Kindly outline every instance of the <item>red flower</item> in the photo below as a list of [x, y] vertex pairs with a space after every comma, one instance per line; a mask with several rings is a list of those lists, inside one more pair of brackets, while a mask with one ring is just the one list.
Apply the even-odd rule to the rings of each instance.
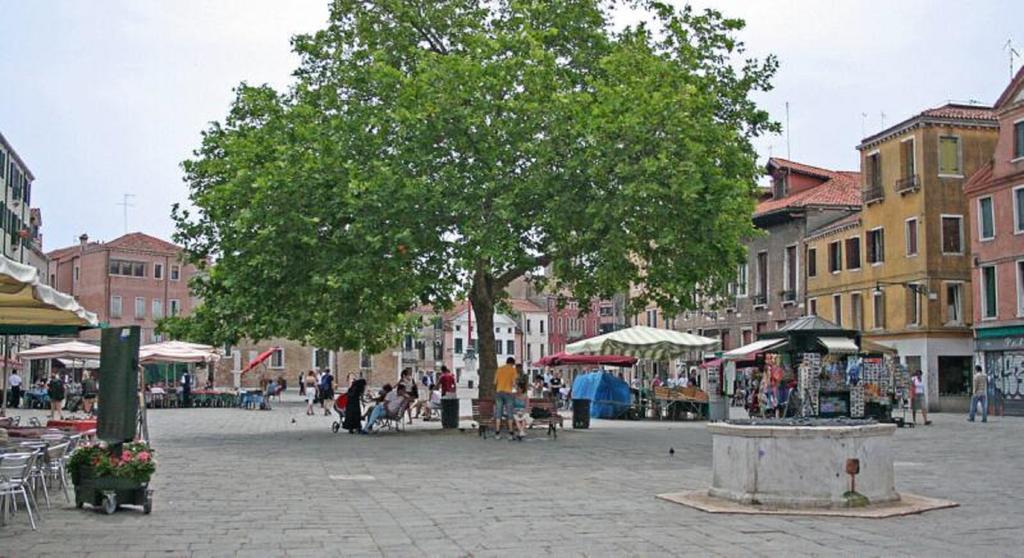
[[145, 451], [141, 451], [136, 456], [139, 461], [144, 463], [149, 461], [150, 460], [150, 456], [149, 452]]

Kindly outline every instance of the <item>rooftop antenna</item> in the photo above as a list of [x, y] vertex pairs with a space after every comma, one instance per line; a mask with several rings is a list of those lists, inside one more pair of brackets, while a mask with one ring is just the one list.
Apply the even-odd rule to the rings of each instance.
[[884, 131], [885, 127], [885, 121], [886, 115], [883, 110], [880, 113], [881, 123], [881, 127]]
[[1012, 42], [1012, 37], [1004, 44], [1004, 50], [1008, 50], [1009, 66], [1009, 76], [1012, 81], [1014, 74], [1014, 58], [1021, 58], [1021, 53], [1015, 49]]
[[134, 204], [130, 203], [129, 198], [133, 198], [136, 196], [132, 194], [125, 193], [123, 196], [123, 201], [115, 205], [123, 207], [123, 212], [124, 234], [128, 234], [128, 207], [134, 207]]
[[792, 160], [791, 156], [790, 145], [790, 118], [789, 103], [787, 100], [785, 103], [786, 117], [786, 145], [787, 159]]
[[861, 126], [862, 130], [861, 137], [862, 138], [866, 137], [866, 120], [868, 116], [868, 113], [864, 112], [861, 113], [862, 119]]

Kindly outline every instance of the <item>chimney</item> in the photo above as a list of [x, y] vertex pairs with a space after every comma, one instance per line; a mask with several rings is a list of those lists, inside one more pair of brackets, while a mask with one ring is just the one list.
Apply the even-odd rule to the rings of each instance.
[[80, 246], [84, 248], [85, 247], [87, 246], [89, 238], [88, 235], [83, 233], [83, 234], [79, 236]]

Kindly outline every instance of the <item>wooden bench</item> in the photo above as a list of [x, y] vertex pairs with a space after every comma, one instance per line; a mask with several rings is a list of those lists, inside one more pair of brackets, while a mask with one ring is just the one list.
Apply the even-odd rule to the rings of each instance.
[[[539, 425], [547, 427], [547, 434], [557, 438], [557, 428], [564, 428], [563, 417], [558, 413], [557, 402], [551, 399], [535, 399], [530, 398], [527, 409], [539, 408], [548, 410], [551, 416], [543, 418], [533, 418], [529, 428]], [[487, 438], [487, 429], [496, 430], [496, 423], [494, 417], [495, 401], [491, 399], [471, 399], [472, 419], [478, 424], [478, 435]]]
[[563, 418], [558, 412], [558, 405], [556, 400], [552, 399], [535, 399], [531, 398], [528, 403], [529, 409], [538, 408], [547, 409], [550, 414], [547, 418], [534, 418], [530, 425], [530, 429], [535, 425], [546, 425], [548, 429], [547, 434], [557, 439], [557, 428], [564, 428]]
[[487, 427], [495, 429], [494, 412], [495, 403], [494, 399], [471, 399], [472, 419], [478, 424], [478, 436], [486, 438], [486, 431]]

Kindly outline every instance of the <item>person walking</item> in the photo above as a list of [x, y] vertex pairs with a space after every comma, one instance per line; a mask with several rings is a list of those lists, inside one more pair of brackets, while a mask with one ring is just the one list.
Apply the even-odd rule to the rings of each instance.
[[342, 424], [343, 428], [352, 434], [362, 430], [362, 419], [361, 400], [365, 392], [366, 386], [366, 380], [361, 378], [353, 381], [347, 391], [347, 399], [345, 411], [345, 417]]
[[913, 422], [916, 424], [917, 411], [921, 411], [922, 417], [925, 425], [931, 425], [931, 421], [927, 419], [927, 410], [925, 402], [925, 387], [923, 379], [923, 374], [922, 370], [917, 370], [912, 377], [912, 398], [911, 402]]
[[443, 365], [441, 374], [438, 380], [441, 392], [442, 398], [451, 398], [457, 396], [456, 378], [455, 377], [448, 367]]
[[518, 372], [515, 366], [515, 357], [507, 357], [505, 365], [498, 368], [495, 374], [495, 410], [494, 415], [496, 435], [495, 439], [502, 440], [502, 424], [505, 424], [510, 437], [513, 435], [513, 416], [514, 410], [515, 388]]
[[97, 384], [88, 371], [83, 373], [82, 387], [83, 409], [86, 414], [91, 415], [98, 392]]
[[52, 374], [47, 386], [47, 394], [50, 400], [51, 414], [51, 419], [55, 419], [59, 420], [63, 418], [62, 413], [62, 406], [65, 395], [65, 384], [57, 374]]
[[978, 404], [982, 405], [982, 422], [987, 422], [988, 406], [988, 376], [985, 374], [980, 365], [976, 365], [972, 381], [972, 391], [971, 406], [969, 414], [968, 421], [974, 422]]
[[305, 384], [302, 372], [300, 372], [298, 376], [298, 383], [297, 381], [299, 392], [300, 397], [305, 397]]
[[304, 381], [304, 391], [307, 404], [306, 415], [310, 416], [314, 415], [314, 401], [316, 400], [317, 388], [317, 378], [313, 371], [309, 370]]
[[328, 407], [328, 402], [333, 402], [334, 398], [334, 379], [333, 375], [329, 369], [326, 369], [320, 378], [320, 401], [324, 416], [330, 416], [330, 411]]
[[186, 370], [181, 379], [182, 397], [182, 406], [186, 408], [191, 408], [191, 395], [193, 382], [193, 378], [190, 372]]
[[17, 409], [20, 405], [22, 380], [17, 371], [13, 371], [9, 377], [10, 393], [10, 398], [9, 402], [11, 407]]

